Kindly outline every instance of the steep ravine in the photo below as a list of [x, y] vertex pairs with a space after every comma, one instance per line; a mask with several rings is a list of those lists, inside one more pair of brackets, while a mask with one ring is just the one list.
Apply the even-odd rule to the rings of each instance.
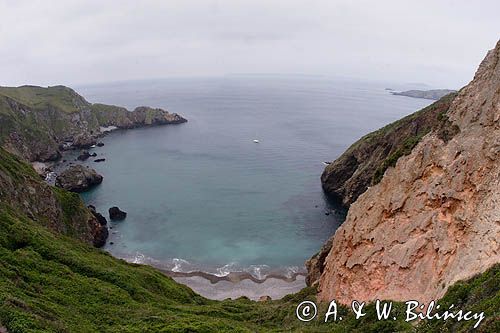
[[[391, 163], [379, 179], [373, 174], [374, 167], [368, 167], [372, 176], [360, 181], [367, 190], [351, 190], [350, 183], [360, 168], [366, 169], [367, 165], [360, 165], [353, 151], [358, 151], [356, 145], [325, 171], [324, 177], [325, 191], [336, 186], [345, 204], [351, 204], [346, 220], [331, 239], [331, 248], [321, 255], [325, 258], [319, 284], [319, 300], [335, 299], [347, 304], [353, 300], [370, 301], [378, 298], [399, 300], [416, 299], [426, 302], [442, 297], [451, 284], [485, 271], [500, 260], [500, 70], [500, 42], [487, 55], [479, 67], [472, 82], [459, 91], [443, 115], [448, 123], [445, 127], [431, 127], [427, 134], [424, 130], [418, 143]], [[354, 170], [347, 179], [338, 177], [328, 178], [339, 166]], [[364, 140], [368, 155], [379, 155], [380, 145], [371, 146]], [[310, 276], [310, 282], [314, 283], [318, 276]], [[366, 184], [371, 177], [371, 188]]]

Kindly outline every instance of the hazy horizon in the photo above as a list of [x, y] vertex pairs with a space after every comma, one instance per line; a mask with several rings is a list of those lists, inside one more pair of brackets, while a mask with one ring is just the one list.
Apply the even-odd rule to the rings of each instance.
[[500, 10], [500, 2], [487, 0], [473, 3], [466, 1], [381, 1], [376, 3], [368, 1], [259, 1], [125, 1], [115, 2], [83, 1], [52, 1], [49, 6], [45, 1], [6, 1], [0, 2], [0, 49], [2, 78], [0, 85], [14, 86], [28, 84], [48, 86], [59, 84], [73, 86], [133, 80], [148, 80], [187, 77], [219, 77], [229, 75], [308, 75], [402, 83], [422, 83], [434, 88], [459, 88], [468, 83], [488, 50], [493, 48], [500, 36], [500, 25], [497, 14]]

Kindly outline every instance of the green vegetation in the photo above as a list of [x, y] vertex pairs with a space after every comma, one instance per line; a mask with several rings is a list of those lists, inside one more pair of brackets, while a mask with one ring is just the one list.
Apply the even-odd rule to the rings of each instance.
[[[479, 332], [500, 332], [500, 264], [496, 264], [486, 272], [478, 275], [468, 281], [459, 282], [449, 288], [445, 296], [439, 302], [442, 308], [448, 309], [452, 303], [455, 309], [466, 309], [476, 313], [485, 312], [485, 318], [477, 330]], [[469, 332], [473, 330], [474, 321], [463, 321], [459, 323], [451, 320], [445, 322], [430, 321], [422, 322], [419, 327], [419, 331], [428, 333], [437, 332]]]
[[438, 101], [418, 111], [364, 136], [352, 145], [338, 158], [326, 167], [321, 177], [323, 187], [326, 193], [342, 202], [345, 206], [349, 206], [370, 186], [377, 184], [382, 178], [387, 168], [395, 166], [399, 158], [409, 154], [425, 135], [431, 132], [435, 133], [446, 142], [458, 133], [459, 129], [448, 120], [447, 112], [457, 93], [452, 93], [442, 98]]
[[390, 167], [394, 167], [399, 158], [403, 156], [409, 155], [415, 146], [419, 143], [421, 139], [428, 132], [423, 132], [413, 136], [409, 137], [404, 140], [402, 144], [398, 147], [396, 151], [392, 152], [382, 163], [376, 170], [373, 176], [372, 180], [372, 184], [377, 184], [382, 178], [386, 170]]
[[[405, 322], [401, 304], [397, 305], [399, 321], [376, 321], [373, 304], [367, 307], [368, 316], [356, 321], [344, 306], [339, 311], [344, 321], [325, 323], [319, 320], [308, 323], [300, 323], [295, 317], [295, 306], [305, 299], [314, 300], [314, 289], [308, 288], [297, 294], [287, 296], [283, 300], [266, 302], [254, 302], [244, 298], [219, 302], [205, 299], [151, 267], [127, 263], [70, 238], [62, 236], [56, 236], [30, 220], [5, 207], [0, 208], [0, 320], [12, 333], [25, 332], [264, 332], [282, 332], [286, 331], [303, 332], [381, 332], [412, 331], [412, 326]], [[456, 284], [444, 298], [443, 302], [455, 302], [468, 309], [486, 310], [488, 319], [481, 327], [497, 325], [494, 319], [498, 314], [500, 275], [498, 266], [470, 282]], [[443, 322], [434, 322], [421, 327], [423, 331], [434, 332], [442, 326]], [[453, 329], [466, 329], [471, 323], [461, 322], [460, 326], [454, 325]], [[326, 313], [326, 304], [319, 307], [319, 314]]]
[[[0, 325], [5, 327], [12, 333], [39, 332], [361, 332], [468, 331], [473, 322], [423, 322], [416, 327], [404, 322], [403, 304], [395, 304], [399, 320], [376, 321], [373, 303], [366, 306], [368, 315], [357, 321], [345, 306], [338, 309], [343, 321], [323, 323], [328, 304], [320, 304], [318, 318], [306, 324], [295, 318], [295, 307], [304, 300], [315, 300], [315, 290], [311, 287], [277, 301], [257, 302], [242, 298], [236, 300], [214, 301], [205, 299], [152, 267], [127, 263], [76, 239], [85, 239], [84, 234], [89, 232], [87, 222], [88, 212], [78, 195], [44, 185], [31, 167], [20, 159], [0, 148]], [[42, 88], [36, 87], [0, 88], [0, 141], [12, 128], [34, 142], [49, 140], [49, 125], [53, 128], [66, 128], [60, 112], [71, 114], [87, 103], [69, 88], [61, 87]], [[468, 282], [461, 282], [452, 287], [443, 299], [443, 304], [454, 304], [458, 307], [475, 311], [485, 311], [487, 318], [480, 328], [484, 332], [499, 332], [500, 284], [500, 269], [498, 265]], [[395, 164], [398, 158], [408, 153], [430, 129], [416, 126], [418, 130], [406, 136], [383, 161], [379, 174]], [[361, 141], [375, 143], [421, 118], [415, 114], [366, 136]], [[95, 104], [90, 107], [96, 121], [93, 126], [108, 121], [101, 115], [106, 112], [109, 117], [122, 117], [123, 108]], [[430, 109], [438, 112], [437, 117], [447, 137], [454, 132], [445, 113], [440, 109]], [[14, 110], [8, 103], [10, 98], [32, 109], [25, 114]], [[41, 122], [34, 110], [43, 110], [47, 116]], [[145, 115], [147, 121], [151, 121], [153, 114], [148, 110]]]
[[[410, 154], [414, 147], [420, 142], [423, 137], [431, 131], [436, 130], [439, 134], [441, 129], [451, 125], [448, 119], [447, 113], [449, 106], [457, 93], [452, 93], [442, 98], [441, 100], [427, 107], [388, 125], [379, 130], [369, 134], [374, 137], [379, 136], [385, 136], [390, 132], [396, 130], [402, 126], [407, 126], [426, 114], [433, 114], [437, 113], [435, 122], [416, 129], [414, 133], [404, 138], [392, 149], [390, 154], [375, 171], [372, 180], [372, 185], [377, 184], [382, 178], [386, 170], [390, 167], [394, 167], [399, 158]], [[442, 137], [443, 141], [447, 141], [458, 132], [456, 125], [454, 125], [455, 130], [451, 136]]]
[[[435, 130], [437, 134], [443, 141], [447, 142], [460, 131], [458, 126], [454, 125], [449, 121], [447, 113], [449, 106], [456, 95], [455, 92], [444, 97], [438, 102], [434, 103], [427, 107], [404, 118], [386, 126], [378, 131], [374, 132], [373, 135], [385, 135], [389, 132], [402, 125], [405, 125], [414, 121], [424, 114], [429, 113], [434, 114], [438, 111], [436, 115], [436, 122], [428, 126], [416, 130], [414, 134], [407, 137], [397, 146], [375, 171], [372, 180], [372, 185], [377, 184], [382, 178], [386, 170], [390, 167], [394, 167], [399, 158], [410, 154], [414, 147], [420, 142], [423, 137], [431, 131]], [[447, 106], [443, 109], [443, 104]]]
[[79, 111], [79, 106], [86, 106], [90, 104], [70, 88], [62, 86], [55, 86], [46, 88], [34, 86], [22, 86], [20, 87], [0, 87], [0, 94], [9, 97], [18, 102], [35, 109], [47, 109], [48, 107], [52, 107], [69, 114], [74, 113]]
[[[368, 315], [357, 321], [346, 307], [339, 307], [339, 316], [343, 316], [343, 321], [323, 323], [328, 304], [320, 304], [317, 319], [307, 323], [300, 322], [295, 316], [295, 307], [304, 300], [315, 300], [315, 288], [306, 288], [296, 294], [286, 296], [281, 300], [262, 302], [254, 302], [242, 297], [236, 300], [214, 301], [205, 299], [152, 267], [128, 263], [68, 236], [53, 232], [26, 216], [20, 205], [14, 207], [4, 202], [5, 192], [14, 188], [3, 188], [0, 204], [0, 323], [12, 333], [39, 332], [397, 332], [413, 332], [415, 328], [404, 321], [403, 304], [395, 304], [398, 320], [376, 321], [373, 303], [366, 307]], [[500, 267], [496, 267], [470, 281], [456, 284], [442, 300], [447, 303], [453, 302], [463, 308], [486, 311], [487, 319], [480, 327], [485, 332], [497, 329], [500, 294]], [[31, 167], [0, 148], [0, 179], [16, 179], [18, 190], [27, 185], [44, 188]], [[66, 217], [61, 223], [67, 224], [76, 223], [83, 204], [78, 196], [59, 189], [52, 189]], [[420, 324], [417, 329], [426, 332], [445, 330], [468, 330], [470, 322], [451, 323], [433, 322]]]

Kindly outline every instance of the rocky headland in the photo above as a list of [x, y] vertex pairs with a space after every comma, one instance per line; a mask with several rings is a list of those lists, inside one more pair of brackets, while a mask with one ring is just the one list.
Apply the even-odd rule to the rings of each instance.
[[460, 129], [449, 121], [447, 113], [457, 93], [451, 93], [440, 100], [421, 110], [388, 125], [376, 131], [366, 135], [356, 142], [345, 152], [333, 162], [328, 165], [321, 176], [321, 182], [325, 193], [341, 202], [346, 207], [355, 202], [360, 195], [366, 191], [368, 187], [375, 185], [379, 182], [388, 168], [394, 166], [399, 158], [410, 153], [426, 134], [433, 131], [445, 142], [450, 140]]
[[335, 299], [347, 305], [353, 300], [370, 301], [377, 299], [407, 300], [417, 299], [423, 302], [441, 298], [452, 284], [486, 271], [500, 261], [500, 162], [500, 42], [487, 55], [479, 67], [472, 82], [455, 94], [449, 95], [425, 109], [363, 138], [326, 169], [322, 177], [324, 189], [350, 206], [346, 220], [322, 250], [308, 262], [309, 272], [308, 283], [317, 285], [319, 291], [318, 298], [325, 301]]
[[438, 100], [443, 97], [451, 93], [455, 93], [456, 91], [455, 90], [445, 89], [435, 89], [433, 90], [411, 90], [399, 92], [391, 92], [391, 94], [395, 95], [411, 97], [416, 98], [421, 98], [425, 99]]
[[22, 86], [20, 87], [0, 87], [0, 146], [13, 153], [31, 162], [36, 161], [43, 162], [57, 160], [61, 155], [61, 151], [68, 149], [87, 149], [96, 144], [99, 137], [113, 129], [128, 129], [140, 127], [184, 123], [186, 119], [175, 113], [170, 113], [161, 109], [141, 106], [132, 111], [116, 106], [90, 103], [70, 88], [63, 86], [55, 86], [46, 88], [34, 86]]

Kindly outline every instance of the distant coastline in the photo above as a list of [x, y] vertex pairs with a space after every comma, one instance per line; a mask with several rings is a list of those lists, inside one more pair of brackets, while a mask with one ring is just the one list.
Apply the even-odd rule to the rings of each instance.
[[426, 99], [434, 100], [438, 100], [443, 97], [451, 93], [453, 93], [457, 91], [455, 90], [446, 89], [424, 90], [411, 90], [399, 92], [393, 91], [389, 88], [385, 89], [390, 91], [392, 95], [403, 96]]

